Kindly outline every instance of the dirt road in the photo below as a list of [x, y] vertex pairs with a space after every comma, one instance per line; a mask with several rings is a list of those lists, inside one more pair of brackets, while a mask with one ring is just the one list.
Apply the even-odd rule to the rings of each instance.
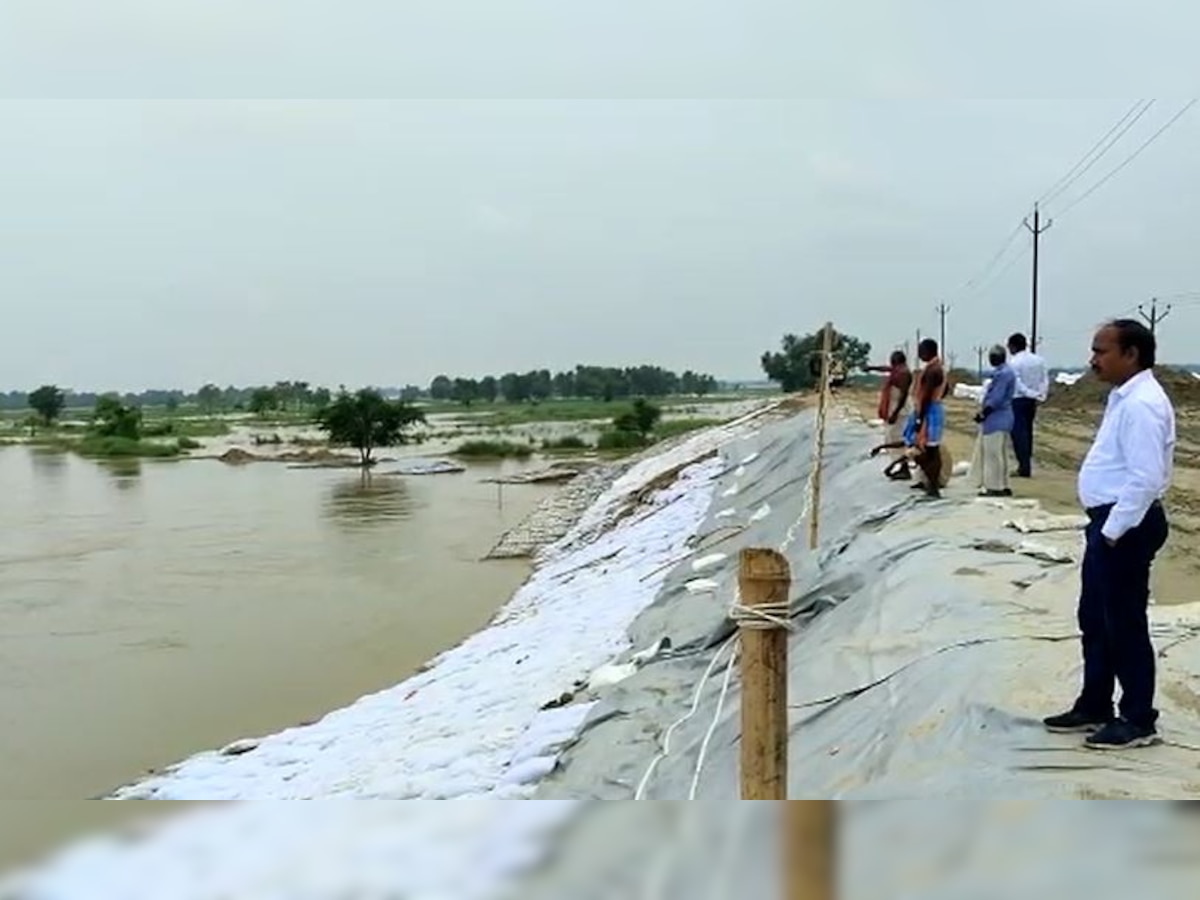
[[[1174, 482], [1166, 501], [1172, 535], [1154, 567], [1153, 588], [1157, 604], [1183, 603], [1194, 599], [1195, 586], [1200, 575], [1200, 463], [1200, 405], [1184, 394], [1175, 396], [1178, 437]], [[1030, 479], [1012, 479], [1016, 496], [1039, 499], [1048, 511], [1056, 513], [1079, 512], [1076, 485], [1077, 469], [1088, 449], [1103, 409], [1102, 402], [1090, 396], [1054, 401], [1040, 409], [1035, 427], [1034, 477]], [[953, 398], [947, 400], [947, 446], [955, 460], [971, 460], [977, 429], [972, 419], [976, 406], [972, 401]], [[869, 420], [874, 418], [878, 394], [869, 388], [840, 391], [838, 399], [850, 404]]]

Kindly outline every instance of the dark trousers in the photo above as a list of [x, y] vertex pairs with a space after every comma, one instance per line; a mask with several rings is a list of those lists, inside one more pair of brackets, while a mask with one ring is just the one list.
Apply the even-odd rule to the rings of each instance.
[[1110, 546], [1101, 532], [1112, 506], [1089, 510], [1078, 615], [1084, 662], [1083, 688], [1075, 709], [1102, 719], [1112, 718], [1115, 683], [1121, 685], [1120, 716], [1138, 726], [1153, 726], [1159, 714], [1153, 707], [1155, 688], [1155, 653], [1150, 638], [1148, 620], [1149, 580], [1152, 561], [1167, 539], [1168, 525], [1161, 503], [1154, 503], [1140, 524]]
[[1033, 430], [1037, 409], [1037, 401], [1031, 398], [1015, 398], [1012, 402], [1014, 421], [1011, 435], [1014, 452], [1017, 462], [1017, 476], [1029, 477], [1031, 473], [1033, 446]]

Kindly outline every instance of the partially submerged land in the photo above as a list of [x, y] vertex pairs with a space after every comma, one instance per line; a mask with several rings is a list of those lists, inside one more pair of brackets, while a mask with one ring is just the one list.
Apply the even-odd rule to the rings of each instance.
[[[638, 401], [560, 400], [463, 404], [421, 403], [413, 406], [424, 418], [406, 430], [399, 448], [391, 447], [385, 457], [438, 454], [464, 460], [527, 459], [533, 456], [619, 459], [655, 443], [719, 423], [755, 401], [754, 393], [727, 393], [704, 398], [679, 396], [661, 398], [650, 404], [661, 413], [641, 429], [627, 420], [636, 410]], [[358, 467], [363, 461], [345, 442], [338, 442], [321, 429], [318, 408], [267, 413], [225, 412], [204, 413], [199, 407], [138, 407], [136, 424], [110, 426], [91, 409], [65, 409], [55, 422], [33, 422], [27, 413], [0, 412], [0, 445], [29, 445], [57, 452], [74, 452], [93, 459], [191, 459], [218, 458], [230, 463], [279, 462], [308, 467]], [[117, 415], [132, 416], [134, 410], [126, 405]]]
[[[805, 489], [813, 418], [779, 404], [694, 435], [662, 452], [647, 452], [618, 474], [564, 536], [538, 555], [535, 573], [485, 629], [433, 660], [418, 675], [305, 726], [204, 753], [117, 791], [115, 796], [172, 799], [563, 797], [731, 798], [736, 796], [739, 684], [728, 677], [737, 550], [746, 546], [778, 547], [792, 560], [792, 605], [798, 627], [790, 642], [791, 795], [834, 797], [1196, 797], [1200, 728], [1200, 609], [1189, 598], [1159, 593], [1152, 614], [1161, 667], [1164, 745], [1134, 754], [1096, 756], [1070, 737], [1044, 734], [1037, 717], [1069, 699], [1079, 672], [1074, 619], [1079, 520], [1026, 499], [978, 502], [965, 479], [952, 480], [945, 501], [921, 504], [904, 486], [887, 483], [866, 451], [879, 437], [843, 394], [827, 440], [819, 551], [810, 554], [803, 540], [810, 510]], [[98, 883], [122, 885], [126, 900], [155, 895], [190, 896], [178, 853], [220, 855], [225, 884], [273, 884], [297, 874], [276, 869], [271, 848], [309, 846], [290, 812], [258, 814], [250, 831], [242, 827], [252, 803], [199, 813], [132, 843], [103, 840], [59, 858], [30, 881], [53, 899], [82, 897]], [[346, 826], [335, 879], [340, 889], [368, 884], [356, 848], [388, 849], [378, 860], [421, 859], [441, 838], [413, 811], [408, 828]], [[597, 857], [584, 832], [545, 834], [519, 852], [530, 832], [477, 818], [457, 835], [531, 861], [555, 842], [561, 870], [588, 871]], [[370, 868], [370, 884], [397, 890], [429, 886], [429, 869], [399, 864]], [[498, 884], [518, 885], [523, 867], [514, 865], [478, 891], [495, 897]], [[147, 865], [160, 874], [151, 888], [134, 876]], [[559, 824], [588, 808], [554, 807]], [[446, 889], [458, 871], [452, 866], [436, 884]]]
[[[887, 483], [866, 451], [879, 436], [849, 405], [836, 412], [828, 437], [819, 552], [805, 547], [807, 457], [813, 418], [777, 405], [641, 457], [617, 476], [565, 535], [538, 556], [536, 572], [485, 629], [430, 662], [420, 674], [305, 726], [204, 753], [117, 791], [115, 797], [175, 799], [554, 797], [735, 798], [740, 685], [728, 679], [730, 620], [738, 547], [777, 546], [792, 560], [792, 605], [799, 628], [790, 641], [791, 797], [1193, 797], [1200, 794], [1195, 772], [1200, 738], [1200, 611], [1194, 603], [1153, 608], [1161, 664], [1164, 745], [1134, 754], [1095, 756], [1069, 736], [1046, 735], [1036, 718], [1068, 697], [1079, 672], [1073, 611], [1079, 522], [1027, 500], [977, 502], [965, 480], [952, 481], [944, 502], [920, 503], [904, 487]], [[325, 832], [295, 827], [295, 814], [236, 804], [199, 811], [132, 841], [102, 839], [63, 854], [27, 882], [53, 900], [73, 900], [103, 884], [121, 885], [124, 900], [160, 895], [199, 896], [180, 857], [220, 856], [224, 885], [275, 885], [314, 875], [304, 864], [282, 871], [273, 860], [282, 846], [304, 861]], [[530, 828], [519, 810], [505, 824], [480, 815], [460, 823], [456, 838], [513, 862], [466, 889], [457, 865], [436, 872], [402, 863], [438, 849], [440, 813], [412, 810], [403, 828], [376, 818], [358, 825], [338, 819], [342, 839], [322, 870], [342, 890], [437, 888], [457, 896], [497, 897], [501, 886], [532, 896], [562, 896], [556, 877], [591, 882], [612, 859], [591, 845], [591, 829]], [[560, 826], [587, 815], [590, 806], [547, 806], [539, 821]], [[538, 874], [527, 870], [553, 847], [556, 863]], [[367, 846], [382, 853], [371, 868], [355, 863]], [[149, 865], [158, 873], [152, 888], [135, 876]]]

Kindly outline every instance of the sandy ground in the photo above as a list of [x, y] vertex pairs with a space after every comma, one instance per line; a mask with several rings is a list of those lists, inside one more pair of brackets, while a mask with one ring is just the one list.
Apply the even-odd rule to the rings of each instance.
[[[1154, 566], [1153, 585], [1155, 601], [1164, 604], [1187, 602], [1194, 598], [1194, 582], [1200, 574], [1200, 437], [1200, 408], [1187, 405], [1177, 406], [1178, 438], [1174, 483], [1166, 502], [1171, 525], [1170, 539]], [[1032, 479], [1012, 479], [1015, 496], [1039, 499], [1051, 513], [1079, 512], [1076, 490], [1077, 469], [1090, 446], [1102, 409], [1068, 409], [1048, 407], [1040, 409], [1035, 425], [1034, 472]], [[972, 417], [976, 408], [972, 401], [954, 398], [947, 400], [947, 444], [955, 461], [971, 460], [977, 432]], [[841, 391], [838, 398], [871, 420], [875, 415], [877, 395], [872, 388]]]

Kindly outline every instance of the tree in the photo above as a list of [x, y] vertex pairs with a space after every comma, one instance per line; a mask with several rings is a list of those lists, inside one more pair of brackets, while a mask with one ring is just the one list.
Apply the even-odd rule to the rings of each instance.
[[314, 408], [318, 411], [323, 409], [329, 405], [332, 399], [331, 391], [325, 387], [319, 387], [312, 392], [312, 403]]
[[430, 398], [435, 401], [442, 402], [450, 400], [453, 389], [453, 384], [450, 378], [445, 375], [439, 375], [432, 380], [429, 389]]
[[460, 378], [453, 379], [451, 391], [451, 399], [456, 402], [468, 407], [478, 398], [480, 391], [479, 385], [477, 381], [473, 379]]
[[530, 372], [523, 376], [527, 379], [529, 396], [535, 403], [548, 399], [552, 396], [552, 377], [549, 371], [544, 369]]
[[661, 417], [661, 409], [640, 397], [634, 400], [631, 410], [616, 417], [613, 422], [615, 428], [620, 431], [636, 433], [644, 439], [653, 429]]
[[499, 395], [499, 388], [497, 380], [494, 376], [489, 375], [480, 380], [479, 385], [480, 396], [486, 403], [494, 403]]
[[43, 385], [28, 395], [28, 405], [38, 415], [45, 426], [50, 426], [58, 419], [65, 405], [65, 393], [55, 385]]
[[280, 404], [280, 397], [276, 388], [260, 387], [254, 390], [250, 398], [249, 407], [250, 411], [260, 416], [267, 412], [278, 408]]
[[365, 467], [373, 464], [372, 453], [375, 448], [405, 443], [405, 428], [425, 420], [423, 412], [403, 401], [388, 401], [376, 390], [365, 388], [352, 395], [343, 389], [333, 401], [318, 414], [318, 422], [321, 428], [327, 431], [332, 442], [353, 446], [360, 451], [361, 464]]
[[93, 415], [93, 426], [97, 435], [104, 437], [117, 437], [140, 441], [141, 435], [142, 414], [139, 408], [127, 405], [116, 395], [108, 394], [97, 398]]
[[507, 403], [521, 403], [531, 398], [531, 385], [529, 376], [515, 373], [507, 373], [500, 378], [499, 385], [499, 391]]
[[222, 406], [223, 394], [221, 390], [217, 385], [209, 383], [200, 388], [196, 396], [197, 403], [203, 412], [210, 416]]
[[[762, 368], [770, 380], [778, 382], [784, 392], [792, 392], [814, 386], [819, 376], [819, 367], [813, 364], [814, 360], [818, 361], [823, 344], [822, 329], [799, 338], [793, 334], [786, 334], [782, 340], [782, 352], [764, 353], [761, 358]], [[852, 336], [834, 331], [832, 345], [834, 356], [842, 362], [847, 371], [864, 368], [868, 363], [871, 345]]]

